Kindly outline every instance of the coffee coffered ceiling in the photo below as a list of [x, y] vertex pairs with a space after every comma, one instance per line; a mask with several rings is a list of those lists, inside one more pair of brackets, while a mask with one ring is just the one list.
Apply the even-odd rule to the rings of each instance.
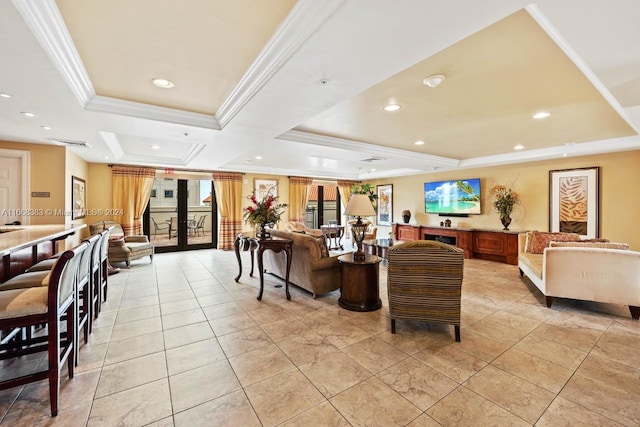
[[[188, 169], [227, 170], [334, 178], [365, 179], [635, 149], [640, 148], [640, 97], [639, 4], [633, 1], [568, 0], [564, 1], [462, 0], [454, 4], [425, 0], [269, 0], [187, 0], [88, 1], [80, 0], [15, 0], [0, 3], [0, 53], [5, 59], [0, 70], [0, 92], [12, 95], [0, 100], [0, 140], [55, 144], [57, 139], [84, 141], [86, 145], [72, 150], [89, 162], [133, 164]], [[428, 87], [422, 81], [433, 74], [446, 76], [438, 87]], [[156, 78], [172, 81], [174, 88], [157, 88], [151, 81]], [[27, 118], [19, 113], [32, 110], [37, 117]], [[398, 104], [396, 112], [382, 109], [389, 104]], [[532, 116], [542, 111], [550, 114], [542, 120]]]

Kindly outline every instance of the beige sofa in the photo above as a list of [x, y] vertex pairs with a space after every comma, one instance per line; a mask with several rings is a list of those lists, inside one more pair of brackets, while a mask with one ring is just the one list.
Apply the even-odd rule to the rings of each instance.
[[628, 245], [619, 243], [574, 241], [555, 241], [554, 238], [558, 237], [563, 240], [571, 240], [567, 236], [553, 235], [553, 233], [542, 233], [547, 242], [546, 247], [535, 249], [531, 241], [535, 239], [533, 232], [519, 234], [518, 239], [519, 247], [518, 264], [521, 276], [526, 275], [545, 297], [547, 306], [551, 307], [554, 297], [568, 298], [606, 303], [628, 305], [633, 319], [640, 318], [640, 252], [628, 250]]
[[[90, 231], [91, 235], [99, 233], [107, 228], [111, 228], [109, 239], [108, 258], [110, 263], [121, 262], [125, 262], [127, 267], [130, 267], [131, 261], [149, 256], [152, 263], [154, 252], [154, 246], [148, 239], [146, 235], [135, 235], [125, 236], [122, 228], [120, 224], [116, 222], [106, 220], [90, 225]], [[123, 239], [116, 239], [121, 236]]]
[[[340, 266], [336, 255], [329, 256], [323, 236], [315, 236], [307, 234], [274, 229], [270, 230], [271, 236], [287, 238], [293, 240], [292, 251], [292, 258], [290, 274], [290, 283], [307, 290], [312, 293], [314, 298], [319, 294], [324, 294], [340, 288], [341, 282]], [[267, 272], [282, 278], [286, 277], [286, 267], [285, 256], [283, 252], [275, 253], [267, 249], [263, 255], [264, 268]]]

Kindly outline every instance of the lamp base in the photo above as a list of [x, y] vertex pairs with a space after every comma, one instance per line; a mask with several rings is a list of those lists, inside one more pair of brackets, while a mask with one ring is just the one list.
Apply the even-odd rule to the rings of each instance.
[[366, 257], [366, 256], [365, 252], [359, 251], [357, 251], [353, 253], [353, 260], [357, 262], [361, 262], [365, 261]]

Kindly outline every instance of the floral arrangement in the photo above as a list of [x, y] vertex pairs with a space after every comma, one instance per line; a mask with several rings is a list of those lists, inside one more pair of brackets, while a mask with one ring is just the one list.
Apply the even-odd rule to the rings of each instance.
[[274, 224], [280, 221], [282, 215], [287, 204], [278, 203], [278, 197], [273, 195], [273, 187], [266, 192], [266, 193], [261, 200], [258, 200], [254, 190], [251, 195], [246, 197], [253, 203], [244, 209], [243, 217], [245, 222], [254, 226], [257, 225]]
[[493, 206], [495, 211], [499, 213], [501, 218], [510, 216], [514, 206], [520, 204], [520, 199], [519, 194], [506, 186], [501, 184], [496, 184], [490, 189], [490, 193], [493, 197]]

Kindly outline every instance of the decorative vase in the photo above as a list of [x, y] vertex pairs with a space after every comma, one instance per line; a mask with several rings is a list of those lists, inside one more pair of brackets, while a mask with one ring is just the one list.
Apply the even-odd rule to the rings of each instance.
[[504, 227], [503, 230], [508, 230], [508, 228], [511, 222], [511, 217], [508, 215], [503, 215], [505, 216], [501, 216], [500, 219]]
[[257, 236], [260, 239], [267, 239], [271, 237], [270, 233], [267, 230], [266, 232], [266, 227], [267, 223], [261, 223], [259, 232]]
[[403, 222], [406, 224], [408, 224], [410, 220], [411, 216], [411, 212], [408, 210], [404, 210], [402, 213]]

